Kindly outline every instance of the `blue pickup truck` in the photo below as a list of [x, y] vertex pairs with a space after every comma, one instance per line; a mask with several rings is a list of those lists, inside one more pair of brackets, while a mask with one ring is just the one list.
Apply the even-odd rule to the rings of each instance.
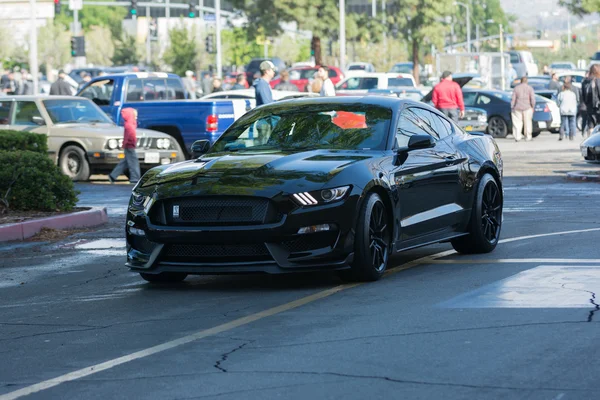
[[91, 99], [95, 103], [118, 125], [122, 125], [120, 114], [121, 108], [130, 107], [138, 110], [138, 127], [166, 133], [175, 138], [188, 155], [191, 144], [196, 140], [207, 139], [213, 142], [238, 118], [250, 107], [246, 100], [187, 100], [183, 84], [178, 75], [166, 73], [157, 73], [133, 72], [118, 74], [97, 76], [80, 89], [77, 95]]

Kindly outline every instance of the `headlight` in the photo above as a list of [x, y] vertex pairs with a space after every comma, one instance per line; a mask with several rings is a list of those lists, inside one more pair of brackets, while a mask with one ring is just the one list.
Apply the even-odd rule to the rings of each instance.
[[321, 191], [321, 197], [324, 202], [329, 202], [339, 200], [343, 198], [349, 190], [350, 186], [342, 186], [344, 187], [340, 187], [331, 189], [325, 189]]
[[163, 147], [163, 140], [164, 139], [160, 138], [156, 140], [156, 146], [158, 149], [162, 149]]
[[485, 115], [479, 115], [478, 117], [478, 121], [481, 122], [487, 122], [487, 116]]
[[113, 150], [117, 148], [118, 146], [118, 140], [116, 139], [109, 139], [107, 145], [107, 147], [111, 150]]
[[160, 138], [156, 140], [156, 147], [160, 149], [169, 149], [171, 144], [169, 139], [165, 138]]
[[298, 203], [303, 206], [312, 206], [317, 205], [323, 203], [327, 203], [335, 201], [340, 200], [346, 195], [350, 188], [350, 185], [341, 187], [312, 192], [302, 192], [293, 194], [292, 196], [296, 201]]
[[123, 139], [119, 139], [118, 143], [118, 147], [121, 148], [123, 147]]
[[138, 206], [142, 206], [146, 197], [146, 196], [143, 195], [135, 192], [132, 192], [132, 201], [133, 205]]

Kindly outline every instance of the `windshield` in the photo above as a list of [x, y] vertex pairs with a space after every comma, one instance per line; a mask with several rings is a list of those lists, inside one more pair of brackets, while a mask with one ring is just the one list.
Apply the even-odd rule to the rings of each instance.
[[401, 98], [409, 99], [417, 101], [420, 101], [423, 97], [422, 93], [413, 91], [404, 91], [400, 92], [397, 92], [398, 97]]
[[104, 112], [89, 100], [75, 99], [58, 99], [56, 100], [44, 100], [43, 103], [53, 123], [73, 123], [77, 122], [82, 123], [113, 123]]
[[389, 78], [388, 81], [388, 87], [397, 87], [410, 86], [414, 86], [414, 83], [412, 79], [408, 78]]
[[554, 64], [551, 64], [550, 68], [555, 69], [572, 69], [573, 67], [573, 65], [569, 63], [558, 63]]
[[413, 72], [413, 68], [412, 64], [397, 64], [393, 66], [390, 72], [397, 73], [405, 73], [412, 74]]
[[350, 70], [365, 70], [367, 69], [367, 65], [365, 64], [354, 64], [356, 65], [352, 65], [347, 69]]
[[266, 151], [286, 151], [324, 149], [365, 150], [385, 150], [392, 113], [390, 109], [377, 106], [360, 104], [355, 105], [331, 104], [329, 105], [308, 105], [294, 108], [257, 110], [253, 115], [238, 121], [224, 133], [211, 149], [210, 153], [227, 152]]

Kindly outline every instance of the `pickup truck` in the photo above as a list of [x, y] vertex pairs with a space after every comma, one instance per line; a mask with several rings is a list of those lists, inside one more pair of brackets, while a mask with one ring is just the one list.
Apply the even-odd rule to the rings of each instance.
[[132, 72], [97, 76], [80, 89], [77, 95], [90, 99], [95, 103], [117, 124], [121, 126], [120, 113], [122, 108], [130, 107], [138, 110], [138, 127], [166, 133], [175, 138], [188, 157], [191, 145], [196, 140], [206, 139], [213, 143], [233, 122], [247, 111], [245, 101], [225, 100], [187, 100], [183, 84], [178, 75], [167, 73]]

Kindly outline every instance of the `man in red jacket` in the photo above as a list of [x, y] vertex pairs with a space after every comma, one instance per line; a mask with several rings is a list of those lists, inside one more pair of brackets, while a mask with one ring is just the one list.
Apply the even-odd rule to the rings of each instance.
[[136, 136], [137, 120], [137, 111], [132, 108], [125, 108], [121, 110], [121, 116], [124, 122], [124, 128], [123, 149], [125, 158], [121, 160], [108, 176], [110, 182], [114, 183], [118, 177], [127, 170], [129, 171], [129, 181], [134, 184], [138, 182], [141, 176], [139, 162], [136, 151], [137, 140]]
[[462, 91], [459, 85], [452, 80], [452, 73], [449, 71], [444, 71], [441, 78], [440, 84], [436, 85], [433, 91], [432, 98], [433, 106], [447, 116], [457, 122], [460, 118], [464, 117], [464, 104]]

